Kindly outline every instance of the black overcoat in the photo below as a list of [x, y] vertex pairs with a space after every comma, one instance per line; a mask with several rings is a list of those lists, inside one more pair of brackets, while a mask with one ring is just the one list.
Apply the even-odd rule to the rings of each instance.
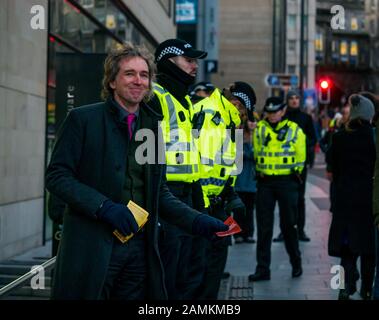
[[[52, 291], [52, 299], [99, 299], [110, 259], [113, 241], [118, 241], [113, 235], [110, 226], [98, 220], [95, 214], [102, 202], [108, 198], [120, 203], [125, 176], [127, 147], [127, 126], [119, 121], [118, 109], [109, 101], [73, 109], [65, 120], [57, 140], [46, 174], [46, 187], [50, 192], [64, 201], [67, 205], [64, 217], [62, 238], [58, 252]], [[166, 185], [164, 164], [145, 164], [145, 175], [146, 209], [151, 215], [146, 225], [148, 270], [148, 299], [168, 299], [164, 283], [164, 275], [158, 249], [158, 210], [164, 219], [190, 233], [192, 232], [192, 223], [198, 213], [175, 198], [169, 191]], [[158, 122], [161, 117], [145, 104], [142, 104], [140, 113], [146, 128], [152, 130], [154, 137], [158, 137]], [[154, 159], [158, 162], [158, 139], [155, 138]]]
[[373, 254], [375, 242], [374, 234], [373, 209], [372, 199], [373, 193], [373, 179], [375, 160], [376, 158], [372, 127], [367, 123], [362, 126], [358, 126], [352, 131], [343, 130], [333, 134], [331, 147], [328, 151], [328, 161], [331, 167], [335, 189], [335, 208], [333, 212], [332, 221], [330, 229], [328, 247], [330, 256], [340, 256], [342, 245], [346, 242], [352, 252], [359, 255], [364, 254]]

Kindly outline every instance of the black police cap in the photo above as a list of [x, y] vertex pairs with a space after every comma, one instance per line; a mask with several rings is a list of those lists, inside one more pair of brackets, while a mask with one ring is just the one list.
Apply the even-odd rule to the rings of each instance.
[[265, 111], [269, 113], [273, 113], [283, 109], [287, 106], [286, 105], [281, 98], [277, 97], [271, 97], [267, 99], [265, 103], [264, 110]]
[[197, 92], [195, 91], [201, 90], [209, 92], [212, 92], [215, 88], [215, 87], [211, 82], [203, 81], [194, 85], [192, 91]]
[[194, 49], [191, 44], [183, 40], [179, 39], [169, 39], [159, 44], [155, 52], [155, 61], [158, 63], [171, 57], [180, 56], [184, 56], [197, 59], [202, 59], [207, 56], [207, 52]]

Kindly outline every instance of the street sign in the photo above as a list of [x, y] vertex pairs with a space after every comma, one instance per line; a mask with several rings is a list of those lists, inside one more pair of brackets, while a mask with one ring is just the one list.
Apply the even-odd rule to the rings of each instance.
[[299, 85], [299, 80], [297, 75], [293, 74], [269, 74], [268, 76], [267, 74], [265, 81], [267, 86], [272, 87], [282, 88], [283, 87], [298, 87]]
[[177, 0], [176, 3], [176, 23], [179, 24], [196, 24], [197, 22], [197, 1], [195, 0]]
[[275, 87], [280, 86], [280, 81], [277, 75], [275, 75], [271, 74], [273, 75], [268, 75], [266, 78], [266, 84], [271, 87]]
[[290, 79], [290, 83], [292, 87], [298, 87], [299, 85], [299, 80], [297, 75], [291, 75]]
[[303, 93], [303, 105], [307, 108], [308, 108], [312, 110], [316, 107], [318, 102], [317, 99], [317, 94], [316, 89], [312, 88], [308, 88], [310, 89], [305, 89]]
[[205, 63], [205, 67], [206, 73], [217, 73], [218, 71], [218, 61], [216, 60], [206, 60]]

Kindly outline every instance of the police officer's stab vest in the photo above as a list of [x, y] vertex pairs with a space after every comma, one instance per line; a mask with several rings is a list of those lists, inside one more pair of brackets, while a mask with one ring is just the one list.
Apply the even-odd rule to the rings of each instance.
[[[226, 183], [233, 172], [236, 172], [236, 134], [235, 130], [240, 124], [239, 110], [225, 98], [217, 88], [210, 96], [200, 101], [194, 105], [195, 118], [199, 113], [203, 113], [204, 121], [200, 132], [199, 138], [195, 140], [200, 153], [200, 183], [202, 187], [204, 197], [205, 207], [210, 205], [209, 197], [214, 196], [218, 196], [223, 190]], [[233, 184], [236, 182], [234, 178]]]
[[[166, 166], [167, 164], [166, 175], [168, 181], [191, 183], [199, 179], [199, 155], [194, 144], [192, 133], [192, 125], [191, 121], [192, 115], [191, 111], [182, 106], [178, 100], [159, 84], [154, 83], [154, 92], [160, 101], [162, 109], [163, 119], [161, 126], [165, 148]], [[186, 96], [189, 106], [192, 106], [190, 99]]]
[[263, 120], [259, 122], [253, 136], [254, 148], [254, 156], [256, 160], [256, 170], [266, 175], [289, 175], [293, 173], [301, 173], [304, 167], [304, 163], [306, 158], [306, 138], [301, 128], [295, 123], [286, 119], [278, 123], [277, 127], [274, 130], [267, 121]]

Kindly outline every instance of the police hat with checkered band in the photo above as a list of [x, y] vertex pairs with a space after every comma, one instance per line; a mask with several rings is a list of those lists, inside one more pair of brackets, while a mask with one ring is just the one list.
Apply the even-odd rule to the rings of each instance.
[[254, 109], [256, 102], [256, 95], [253, 88], [248, 84], [244, 82], [239, 81], [235, 81], [237, 82], [234, 82], [230, 89], [231, 94], [236, 98], [250, 111], [254, 111]]
[[264, 108], [264, 111], [269, 113], [273, 113], [283, 109], [287, 106], [286, 105], [281, 98], [277, 97], [271, 97], [266, 100]]
[[191, 58], [199, 59], [203, 59], [207, 56], [207, 52], [196, 50], [192, 47], [192, 45], [185, 41], [180, 39], [169, 39], [159, 44], [155, 52], [155, 62], [158, 63], [167, 59], [171, 57], [179, 56], [183, 56]]

